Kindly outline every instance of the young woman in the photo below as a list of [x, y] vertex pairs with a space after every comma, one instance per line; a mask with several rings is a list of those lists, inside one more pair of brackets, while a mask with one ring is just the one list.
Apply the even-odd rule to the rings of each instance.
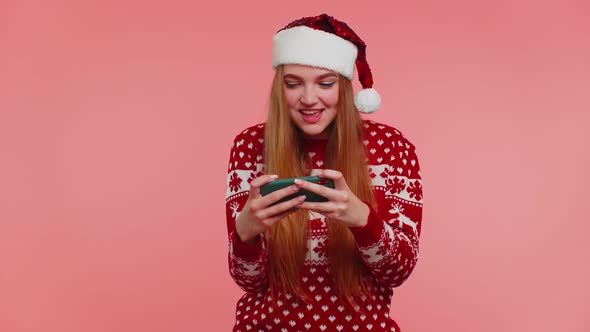
[[[227, 181], [226, 207], [229, 242], [229, 270], [233, 279], [245, 293], [237, 303], [234, 331], [399, 331], [399, 327], [389, 315], [393, 290], [407, 279], [416, 264], [422, 215], [422, 189], [419, 165], [414, 145], [394, 127], [361, 118], [359, 112], [371, 113], [380, 107], [380, 97], [372, 87], [372, 76], [365, 57], [366, 44], [345, 24], [326, 14], [298, 19], [277, 32], [273, 39], [273, 67], [275, 71], [270, 97], [270, 108], [266, 122], [250, 126], [236, 136], [231, 149]], [[278, 178], [302, 177], [315, 174], [334, 181], [335, 189], [304, 181], [265, 196], [260, 195], [260, 187]], [[304, 202], [300, 196], [278, 204], [273, 203], [302, 189], [317, 193], [327, 198], [328, 202]], [[363, 88], [355, 97], [351, 82], [355, 65]]]

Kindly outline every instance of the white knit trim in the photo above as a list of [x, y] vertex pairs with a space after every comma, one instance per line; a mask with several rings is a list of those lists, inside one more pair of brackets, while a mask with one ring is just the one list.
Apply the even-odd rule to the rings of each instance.
[[282, 30], [273, 36], [273, 58], [272, 69], [281, 64], [296, 64], [307, 65], [324, 68], [335, 71], [352, 80], [358, 51], [356, 45], [345, 39], [324, 31], [311, 28], [304, 26], [299, 26], [288, 29]]

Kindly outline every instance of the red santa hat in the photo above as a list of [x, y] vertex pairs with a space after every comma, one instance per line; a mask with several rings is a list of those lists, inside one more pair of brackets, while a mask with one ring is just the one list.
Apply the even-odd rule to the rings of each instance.
[[293, 21], [276, 33], [273, 38], [273, 69], [282, 64], [298, 64], [324, 68], [337, 72], [352, 80], [355, 63], [360, 82], [363, 89], [355, 94], [354, 101], [357, 111], [364, 113], [371, 113], [380, 108], [381, 98], [377, 91], [372, 88], [373, 82], [372, 74], [366, 59], [366, 44], [347, 24], [325, 14], [312, 17], [306, 17]]

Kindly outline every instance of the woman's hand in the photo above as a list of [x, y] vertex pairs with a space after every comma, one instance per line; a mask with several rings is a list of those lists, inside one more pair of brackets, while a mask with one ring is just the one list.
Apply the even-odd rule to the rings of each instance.
[[335, 170], [325, 169], [318, 172], [316, 175], [334, 180], [335, 189], [329, 188], [321, 185], [298, 179], [295, 182], [299, 187], [318, 194], [328, 199], [328, 202], [305, 202], [299, 207], [320, 213], [349, 227], [361, 227], [366, 225], [370, 210], [368, 206], [355, 195], [350, 190], [341, 172]]
[[305, 195], [299, 196], [287, 201], [271, 206], [270, 205], [283, 198], [299, 191], [300, 189], [296, 184], [273, 192], [265, 196], [260, 195], [260, 187], [277, 178], [270, 175], [263, 175], [251, 181], [250, 186], [251, 186], [248, 199], [244, 207], [236, 220], [236, 231], [239, 239], [243, 242], [250, 244], [255, 243], [256, 236], [264, 231], [276, 222], [281, 219], [297, 210], [296, 208], [304, 201]]

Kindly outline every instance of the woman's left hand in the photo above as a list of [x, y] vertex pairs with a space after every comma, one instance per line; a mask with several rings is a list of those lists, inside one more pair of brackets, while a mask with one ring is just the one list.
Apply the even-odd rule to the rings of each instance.
[[361, 227], [366, 225], [370, 211], [368, 206], [355, 195], [349, 188], [341, 172], [329, 169], [324, 169], [315, 174], [321, 177], [332, 179], [334, 182], [335, 189], [329, 188], [321, 185], [298, 179], [294, 181], [299, 187], [318, 194], [328, 199], [328, 202], [304, 202], [299, 208], [308, 209], [320, 213], [349, 227]]

